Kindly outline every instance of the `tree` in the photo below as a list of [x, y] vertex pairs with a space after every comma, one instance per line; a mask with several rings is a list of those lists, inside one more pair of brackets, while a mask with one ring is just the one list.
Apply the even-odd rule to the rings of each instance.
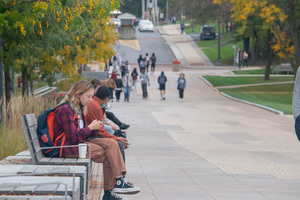
[[54, 81], [53, 77], [55, 73], [62, 72], [63, 76], [75, 81], [79, 77], [77, 70], [79, 64], [92, 60], [99, 61], [108, 59], [113, 52], [111, 44], [115, 42], [117, 35], [107, 23], [109, 20], [109, 12], [119, 6], [119, 0], [105, 0], [97, 1], [91, 0], [82, 2], [69, 0], [56, 1], [52, 0], [46, 1], [22, 1], [10, 0], [0, 2], [0, 35], [2, 43], [0, 45], [4, 48], [0, 52], [4, 65], [6, 100], [9, 103], [11, 91], [10, 85], [11, 77], [10, 73], [11, 69], [22, 73], [23, 88], [22, 92], [25, 96], [27, 88], [27, 80], [31, 81], [37, 78], [38, 73], [43, 74], [50, 81]]
[[[300, 39], [299, 29], [300, 19], [299, 21], [300, 9], [300, 1], [298, 0], [279, 1], [275, 0], [251, 0], [247, 1], [233, 0], [215, 0], [214, 2], [219, 4], [225, 2], [230, 2], [233, 7], [233, 18], [237, 23], [241, 24], [241, 28], [239, 29], [239, 33], [244, 36], [250, 33], [250, 37], [255, 37], [255, 49], [261, 41], [267, 41], [267, 44], [265, 48], [265, 55], [268, 61], [266, 66], [267, 68], [266, 73], [268, 70], [270, 63], [269, 59], [274, 57], [270, 54], [274, 53], [282, 59], [289, 60], [293, 67], [294, 73], [295, 75], [300, 62], [299, 53], [300, 55], [300, 47], [299, 43]], [[254, 30], [253, 33], [246, 31], [250, 26], [250, 30]], [[269, 74], [265, 74], [265, 79], [268, 79]], [[271, 45], [269, 50], [267, 45]]]

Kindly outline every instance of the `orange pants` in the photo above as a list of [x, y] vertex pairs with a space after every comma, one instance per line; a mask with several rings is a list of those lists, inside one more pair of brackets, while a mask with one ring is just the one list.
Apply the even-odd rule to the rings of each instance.
[[91, 145], [91, 160], [98, 163], [103, 163], [104, 185], [104, 190], [111, 190], [114, 188], [115, 184], [115, 179], [121, 177], [126, 174], [126, 168], [119, 148], [118, 144], [115, 140], [106, 138], [97, 138], [89, 140], [86, 142]]

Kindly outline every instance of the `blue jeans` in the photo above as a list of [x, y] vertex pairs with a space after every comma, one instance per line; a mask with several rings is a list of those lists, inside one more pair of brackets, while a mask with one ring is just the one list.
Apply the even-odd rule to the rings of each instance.
[[127, 101], [128, 103], [130, 95], [131, 86], [126, 86], [128, 87], [124, 87], [124, 101], [128, 100]]
[[112, 135], [114, 135], [114, 131], [112, 129], [109, 125], [104, 124], [104, 128]]
[[300, 143], [300, 115], [296, 118], [295, 123], [295, 130], [297, 137]]

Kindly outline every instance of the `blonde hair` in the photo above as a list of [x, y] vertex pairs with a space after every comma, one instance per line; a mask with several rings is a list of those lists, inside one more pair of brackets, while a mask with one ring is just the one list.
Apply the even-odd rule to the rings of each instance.
[[[81, 81], [76, 82], [68, 92], [62, 102], [68, 102], [72, 108], [75, 112], [76, 113], [81, 111], [79, 94], [80, 95], [94, 89], [94, 87], [90, 82], [85, 80], [81, 80]], [[83, 111], [86, 112], [86, 108], [85, 107]]]

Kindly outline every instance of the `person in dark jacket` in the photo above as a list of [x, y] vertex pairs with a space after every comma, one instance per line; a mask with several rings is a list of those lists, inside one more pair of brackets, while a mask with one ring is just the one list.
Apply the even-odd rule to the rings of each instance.
[[141, 73], [141, 66], [140, 66], [143, 59], [141, 54], [137, 60], [140, 71]]
[[133, 80], [132, 83], [132, 89], [136, 90], [136, 84], [138, 76], [139, 75], [136, 69], [137, 68], [134, 68], [131, 74], [132, 80]]
[[186, 80], [184, 76], [184, 73], [180, 73], [180, 76], [177, 81], [177, 86], [178, 84], [177, 88], [179, 91], [179, 101], [182, 101], [183, 100], [184, 90], [186, 87]]
[[156, 64], [156, 58], [155, 53], [153, 53], [150, 59], [151, 59], [151, 72], [154, 73]]
[[121, 75], [117, 75], [117, 77], [115, 81], [116, 85], [116, 89], [115, 93], [116, 97], [116, 101], [119, 102], [120, 98], [120, 95], [122, 91], [123, 86], [121, 77], [119, 76]]
[[160, 76], [158, 78], [159, 89], [160, 91], [161, 100], [165, 100], [165, 90], [166, 86], [167, 78], [164, 74], [164, 72], [162, 71]]

